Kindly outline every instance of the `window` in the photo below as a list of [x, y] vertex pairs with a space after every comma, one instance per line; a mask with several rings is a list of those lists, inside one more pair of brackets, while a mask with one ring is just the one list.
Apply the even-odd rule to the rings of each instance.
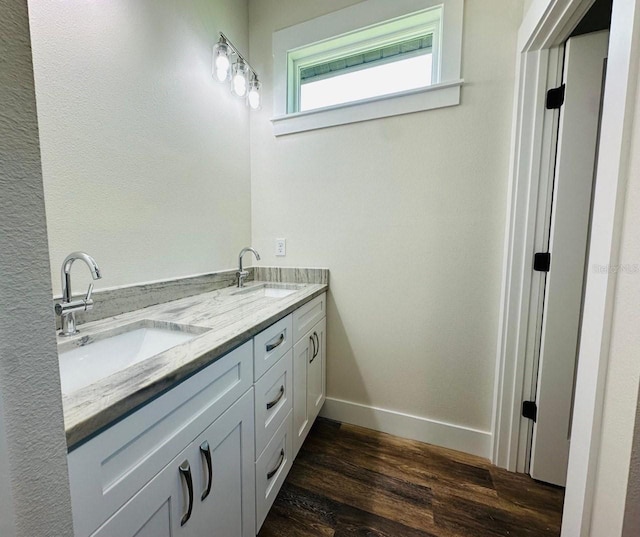
[[440, 26], [442, 5], [431, 9], [360, 30], [319, 43], [308, 45], [288, 53], [288, 67], [290, 80], [288, 112], [299, 112], [411, 90], [428, 86], [438, 79]]
[[458, 104], [460, 92], [460, 62], [462, 14], [462, 0], [369, 0], [275, 33], [274, 38], [274, 110], [277, 116], [272, 119], [276, 135]]
[[430, 53], [399, 59], [393, 62], [368, 65], [364, 68], [351, 70], [345, 69], [329, 76], [300, 77], [299, 111], [304, 111], [396, 93], [428, 86], [432, 81], [432, 54]]

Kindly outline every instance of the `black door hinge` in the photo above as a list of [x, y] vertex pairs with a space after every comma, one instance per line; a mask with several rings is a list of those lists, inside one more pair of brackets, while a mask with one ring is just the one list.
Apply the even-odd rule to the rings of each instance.
[[551, 89], [547, 91], [546, 104], [546, 109], [559, 109], [563, 105], [565, 98], [565, 84], [563, 84], [556, 88]]
[[550, 266], [551, 255], [548, 251], [544, 253], [535, 253], [534, 258], [534, 270], [542, 272], [549, 272]]
[[524, 401], [522, 405], [522, 416], [528, 419], [532, 419], [535, 423], [537, 419], [537, 404], [533, 401]]

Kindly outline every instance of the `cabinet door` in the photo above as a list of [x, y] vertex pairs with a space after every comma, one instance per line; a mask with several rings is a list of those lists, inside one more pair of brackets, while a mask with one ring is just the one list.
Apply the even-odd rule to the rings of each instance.
[[307, 373], [308, 365], [313, 355], [313, 339], [312, 332], [308, 332], [294, 347], [293, 364], [293, 443], [294, 457], [297, 455], [309, 429], [310, 430], [307, 388]]
[[254, 462], [255, 458], [254, 443], [254, 392], [252, 388], [197, 438], [194, 443], [194, 466], [199, 467], [194, 478], [195, 493], [195, 503], [193, 523], [189, 530], [191, 535], [198, 537], [255, 537], [255, 505], [254, 501], [255, 481]]
[[293, 421], [294, 433], [293, 437], [294, 451], [294, 457], [297, 455], [306, 437], [326, 398], [326, 318], [322, 318], [294, 347], [293, 366]]
[[92, 537], [185, 537], [193, 534], [188, 520], [183, 527], [180, 523], [189, 511], [190, 496], [187, 482], [189, 478], [184, 470], [190, 454], [190, 447], [182, 452], [95, 532]]
[[326, 318], [324, 318], [311, 329], [311, 336], [315, 343], [315, 349], [311, 350], [316, 354], [311, 356], [307, 368], [307, 404], [310, 426], [313, 423], [326, 399]]

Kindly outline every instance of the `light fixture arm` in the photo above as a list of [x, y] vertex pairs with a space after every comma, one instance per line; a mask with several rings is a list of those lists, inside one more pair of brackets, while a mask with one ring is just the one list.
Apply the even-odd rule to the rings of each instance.
[[223, 32], [220, 32], [220, 40], [232, 49], [233, 53], [237, 56], [239, 60], [247, 66], [253, 75], [253, 79], [258, 80], [258, 76], [256, 71], [250, 64], [246, 59], [240, 52], [236, 46], [227, 38]]

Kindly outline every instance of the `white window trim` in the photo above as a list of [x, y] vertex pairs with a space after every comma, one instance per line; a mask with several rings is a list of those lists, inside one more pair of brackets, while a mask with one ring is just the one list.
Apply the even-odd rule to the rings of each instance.
[[[438, 108], [457, 105], [460, 101], [460, 88], [464, 81], [460, 78], [461, 66], [463, 12], [463, 0], [368, 0], [355, 5], [273, 33], [274, 71], [274, 116], [271, 120], [276, 136]], [[423, 88], [308, 111], [287, 114], [288, 52], [306, 45], [328, 39], [415, 12], [443, 5], [442, 18], [442, 48], [440, 58], [440, 82]]]

